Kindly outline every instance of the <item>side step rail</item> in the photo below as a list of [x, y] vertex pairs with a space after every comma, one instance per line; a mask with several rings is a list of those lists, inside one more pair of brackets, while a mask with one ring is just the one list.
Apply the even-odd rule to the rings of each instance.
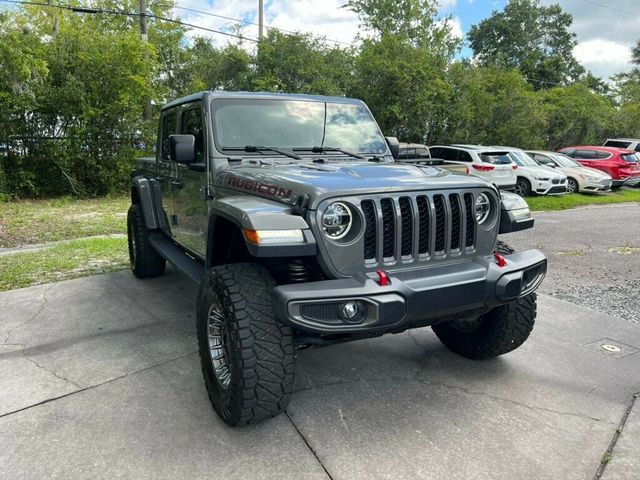
[[199, 284], [202, 280], [204, 276], [205, 270], [204, 266], [198, 261], [192, 258], [163, 234], [158, 232], [149, 234], [149, 241], [158, 253], [178, 269], [187, 275], [190, 279]]

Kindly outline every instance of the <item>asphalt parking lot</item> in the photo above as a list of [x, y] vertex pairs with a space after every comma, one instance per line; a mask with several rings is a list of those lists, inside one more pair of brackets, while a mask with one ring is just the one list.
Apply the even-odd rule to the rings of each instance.
[[[296, 392], [286, 414], [259, 425], [240, 429], [227, 428], [212, 412], [202, 381], [196, 350], [194, 312], [196, 288], [174, 269], [159, 279], [139, 281], [126, 271], [0, 293], [0, 478], [23, 479], [62, 478], [359, 479], [521, 479], [593, 479], [635, 393], [640, 391], [640, 327], [636, 318], [608, 315], [604, 301], [591, 308], [562, 300], [583, 286], [619, 286], [611, 275], [622, 270], [631, 280], [640, 266], [640, 253], [610, 253], [609, 248], [633, 244], [640, 232], [637, 224], [611, 231], [616, 216], [629, 215], [631, 206], [593, 208], [579, 216], [575, 211], [540, 214], [534, 234], [515, 234], [509, 241], [519, 248], [540, 246], [551, 259], [550, 275], [539, 298], [539, 316], [530, 341], [513, 353], [485, 363], [463, 359], [444, 349], [429, 328], [355, 343], [298, 352]], [[640, 399], [629, 415], [602, 477], [611, 479], [640, 478]], [[589, 246], [583, 256], [558, 253]], [[616, 346], [620, 351], [606, 351], [601, 344]], [[574, 288], [555, 284], [565, 278]], [[598, 271], [590, 270], [592, 254]], [[592, 226], [588, 237], [583, 224]]]

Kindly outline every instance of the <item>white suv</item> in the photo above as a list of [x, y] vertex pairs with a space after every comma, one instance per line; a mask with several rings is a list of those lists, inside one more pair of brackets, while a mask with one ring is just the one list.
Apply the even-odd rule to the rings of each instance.
[[640, 152], [640, 139], [618, 138], [614, 138], [612, 139], [607, 139], [603, 146], [610, 147], [620, 148], [630, 150], [632, 150], [636, 152]]
[[515, 192], [524, 197], [531, 194], [546, 195], [557, 195], [567, 193], [567, 176], [560, 172], [549, 167], [540, 165], [530, 156], [522, 150], [517, 148], [511, 147], [497, 146], [493, 148], [506, 150], [514, 163], [518, 165], [517, 174], [517, 179]]
[[517, 166], [513, 164], [507, 152], [504, 150], [478, 145], [465, 145], [458, 144], [454, 145], [437, 145], [429, 147], [432, 159], [441, 159], [451, 162], [467, 166], [467, 174], [476, 175], [484, 178], [502, 190], [514, 191], [516, 184], [516, 172]]

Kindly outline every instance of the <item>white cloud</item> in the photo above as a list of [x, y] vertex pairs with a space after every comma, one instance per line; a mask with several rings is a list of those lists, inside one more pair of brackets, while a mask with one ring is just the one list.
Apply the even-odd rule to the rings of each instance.
[[631, 66], [631, 50], [629, 46], [618, 42], [600, 38], [593, 39], [581, 42], [575, 47], [573, 53], [576, 59], [580, 62], [595, 75], [607, 77], [619, 72], [628, 71]]
[[638, 23], [640, 19], [640, 8], [638, 0], [613, 0], [593, 2], [582, 0], [541, 0], [542, 5], [560, 4], [562, 8], [573, 16], [574, 22], [570, 30], [576, 33], [578, 44], [574, 50], [574, 54], [579, 61], [594, 74], [607, 79], [614, 74], [629, 70], [630, 49], [640, 37], [638, 30]]

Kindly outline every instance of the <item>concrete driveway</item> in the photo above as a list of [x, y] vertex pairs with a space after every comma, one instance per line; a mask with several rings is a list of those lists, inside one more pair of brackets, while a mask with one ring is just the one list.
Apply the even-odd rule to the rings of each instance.
[[[127, 272], [97, 276], [0, 294], [2, 347], [0, 354], [0, 460], [5, 478], [275, 478], [590, 478], [595, 472], [633, 392], [640, 391], [640, 356], [632, 346], [640, 346], [639, 327], [543, 295], [540, 299], [539, 318], [531, 340], [516, 352], [490, 362], [467, 361], [447, 351], [428, 329], [366, 341], [298, 352], [296, 393], [286, 415], [248, 429], [229, 429], [212, 413], [201, 378], [194, 331], [194, 286], [173, 270], [160, 279], [137, 281]], [[622, 346], [621, 354], [609, 354], [593, 344], [602, 340]]]
[[[205, 393], [196, 348], [194, 311], [196, 288], [173, 269], [161, 278], [141, 282], [126, 271], [0, 293], [0, 438], [0, 479], [84, 478], [333, 479], [593, 479], [634, 393], [640, 391], [640, 328], [638, 324], [605, 315], [541, 294], [538, 321], [529, 342], [515, 352], [488, 362], [467, 361], [444, 349], [429, 328], [355, 343], [298, 352], [296, 392], [286, 414], [251, 428], [229, 429], [214, 415]], [[624, 429], [620, 453], [605, 470], [604, 478], [640, 478], [638, 447]], [[629, 418], [638, 436], [640, 425], [637, 404]], [[609, 352], [599, 346], [604, 343], [620, 347], [620, 352]]]

